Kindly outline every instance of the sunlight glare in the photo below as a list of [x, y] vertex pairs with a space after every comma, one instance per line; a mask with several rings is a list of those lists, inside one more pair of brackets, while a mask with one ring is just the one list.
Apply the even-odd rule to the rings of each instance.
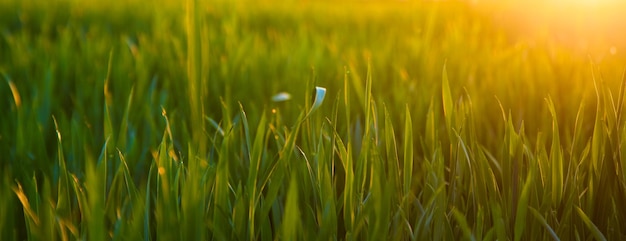
[[559, 43], [577, 48], [585, 52], [589, 44], [580, 43], [592, 43], [600, 41], [615, 47], [615, 51], [610, 51], [617, 55], [617, 49], [626, 47], [626, 33], [619, 30], [626, 28], [626, 2], [618, 0], [514, 0], [505, 1], [484, 0], [477, 0], [478, 2], [475, 6], [482, 6], [490, 11], [496, 22], [502, 26], [515, 36], [532, 38], [548, 35]]

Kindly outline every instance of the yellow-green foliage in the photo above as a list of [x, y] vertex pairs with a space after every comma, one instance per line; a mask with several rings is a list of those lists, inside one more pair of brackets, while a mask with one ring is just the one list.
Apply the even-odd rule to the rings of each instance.
[[[0, 197], [0, 240], [454, 240], [459, 239], [482, 240], [626, 240], [626, 163], [624, 159], [626, 127], [623, 116], [625, 55], [600, 35], [586, 49], [558, 42], [562, 36], [549, 30], [532, 36], [518, 32], [519, 22], [504, 20], [481, 6], [451, 1], [209, 1], [0, 0]], [[271, 100], [277, 93], [289, 93], [292, 99]]]

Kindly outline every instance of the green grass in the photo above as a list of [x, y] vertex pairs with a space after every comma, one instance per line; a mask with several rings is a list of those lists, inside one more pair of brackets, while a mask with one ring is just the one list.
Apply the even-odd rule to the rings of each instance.
[[[626, 216], [621, 207], [626, 202], [625, 121], [622, 117], [626, 81], [623, 77], [626, 53], [609, 53], [610, 46], [622, 47], [603, 36], [589, 36], [591, 47], [582, 49], [559, 43], [557, 34], [519, 35], [488, 11], [460, 2], [395, 2], [391, 3], [346, 1], [340, 3], [275, 1], [128, 1], [112, 3], [97, 0], [75, 1], [0, 0], [0, 154], [0, 240], [514, 240], [626, 240]], [[271, 98], [282, 91], [293, 98], [278, 102]]]

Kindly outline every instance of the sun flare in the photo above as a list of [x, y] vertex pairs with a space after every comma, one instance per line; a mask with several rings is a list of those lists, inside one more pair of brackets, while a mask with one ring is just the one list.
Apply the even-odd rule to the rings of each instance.
[[618, 30], [626, 28], [626, 21], [624, 21], [626, 14], [626, 3], [615, 0], [550, 0], [546, 1], [534, 0], [527, 1], [514, 0], [502, 2], [493, 1], [479, 2], [475, 6], [483, 7], [492, 13], [497, 23], [501, 24], [511, 32], [523, 37], [527, 36], [534, 37], [546, 33], [560, 42], [558, 43], [584, 48], [591, 42], [601, 41], [619, 48], [625, 48], [626, 34]]
[[590, 7], [591, 6], [597, 6], [609, 4], [614, 4], [618, 2], [619, 1], [613, 0], [552, 0], [553, 3], [559, 5], [564, 6], [571, 5], [576, 6], [574, 5]]

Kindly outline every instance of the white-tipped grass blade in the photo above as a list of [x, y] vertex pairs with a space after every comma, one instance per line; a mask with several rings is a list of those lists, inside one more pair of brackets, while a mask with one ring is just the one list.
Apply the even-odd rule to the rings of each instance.
[[325, 88], [317, 86], [315, 88], [315, 98], [313, 104], [308, 113], [307, 116], [309, 115], [316, 110], [321, 106], [324, 100], [326, 93], [326, 88]]
[[270, 99], [274, 102], [282, 102], [287, 101], [291, 99], [291, 94], [290, 94], [286, 92], [281, 92], [276, 94]]

